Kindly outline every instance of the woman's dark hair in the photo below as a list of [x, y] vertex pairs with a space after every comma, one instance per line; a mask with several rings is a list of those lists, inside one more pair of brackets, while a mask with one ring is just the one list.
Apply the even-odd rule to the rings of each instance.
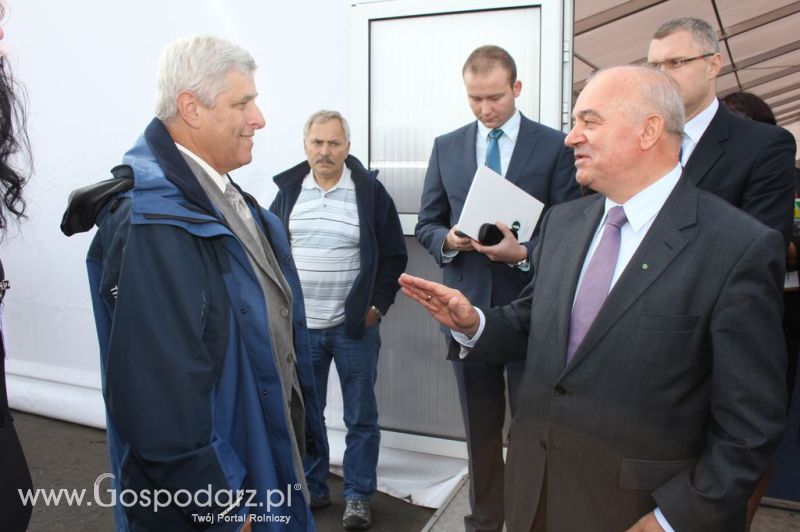
[[[29, 174], [12, 166], [11, 158], [16, 154], [22, 155], [24, 167], [30, 168], [30, 151], [29, 142], [25, 127], [26, 123], [23, 101], [21, 97], [24, 93], [19, 85], [15, 82], [9, 69], [5, 58], [0, 50], [0, 232], [8, 227], [8, 214], [17, 219], [23, 218], [26, 205], [22, 195], [22, 190], [29, 178]], [[0, 3], [0, 21], [4, 14], [4, 6]]]
[[744, 92], [738, 92], [725, 96], [722, 100], [723, 104], [730, 110], [742, 114], [746, 117], [753, 120], [770, 124], [777, 125], [775, 117], [772, 111], [767, 103], [755, 94]]

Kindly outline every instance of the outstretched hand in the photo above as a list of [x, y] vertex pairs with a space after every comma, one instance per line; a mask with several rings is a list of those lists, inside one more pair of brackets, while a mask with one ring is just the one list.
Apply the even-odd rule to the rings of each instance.
[[405, 274], [400, 275], [399, 281], [403, 294], [421, 304], [435, 320], [449, 329], [464, 333], [469, 337], [474, 336], [478, 329], [480, 321], [478, 314], [467, 298], [459, 291], [431, 281]]

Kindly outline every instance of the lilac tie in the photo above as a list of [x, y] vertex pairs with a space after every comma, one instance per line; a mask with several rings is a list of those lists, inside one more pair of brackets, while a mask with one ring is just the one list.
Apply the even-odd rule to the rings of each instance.
[[603, 304], [608, 294], [619, 253], [621, 236], [621, 227], [626, 223], [627, 219], [622, 206], [616, 206], [608, 211], [602, 238], [591, 259], [587, 268], [574, 304], [571, 319], [566, 358], [567, 365], [577, 348], [581, 343]]

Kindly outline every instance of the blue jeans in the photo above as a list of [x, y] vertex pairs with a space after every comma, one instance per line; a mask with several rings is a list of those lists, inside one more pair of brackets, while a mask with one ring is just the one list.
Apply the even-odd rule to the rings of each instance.
[[[379, 451], [380, 438], [377, 403], [374, 389], [377, 377], [377, 367], [380, 339], [377, 325], [366, 329], [364, 339], [358, 340], [348, 337], [343, 324], [329, 329], [309, 330], [311, 351], [318, 401], [323, 414], [326, 406], [327, 384], [331, 361], [335, 363], [341, 384], [343, 400], [343, 419], [347, 429], [346, 448], [343, 461], [344, 491], [345, 498], [368, 499], [376, 489], [377, 479], [376, 471]], [[307, 457], [304, 463], [309, 492], [314, 498], [328, 495], [329, 449], [326, 435], [324, 449], [320, 450], [319, 455]]]

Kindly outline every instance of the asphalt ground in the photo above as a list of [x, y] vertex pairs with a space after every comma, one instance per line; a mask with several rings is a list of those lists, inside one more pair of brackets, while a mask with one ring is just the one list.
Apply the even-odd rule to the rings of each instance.
[[[109, 471], [105, 431], [20, 412], [14, 412], [15, 425], [23, 446], [31, 472], [35, 488], [56, 489], [86, 489], [89, 498], [93, 497], [92, 491], [97, 477]], [[374, 523], [371, 530], [377, 532], [419, 532], [429, 523], [429, 532], [454, 532], [463, 530], [463, 517], [469, 510], [465, 483], [447, 507], [441, 510], [433, 520], [433, 510], [412, 505], [379, 492], [374, 495], [372, 502]], [[49, 506], [41, 503], [34, 506], [29, 532], [65, 532], [114, 531], [113, 509], [84, 505], [70, 505]], [[756, 516], [752, 532], [800, 532], [800, 513], [796, 510], [768, 508], [763, 506]], [[331, 476], [331, 505], [314, 513], [319, 532], [341, 531], [341, 518], [344, 508], [341, 477]], [[106, 500], [101, 489], [101, 503]], [[108, 487], [107, 480], [100, 487]]]
[[[87, 504], [92, 499], [95, 483], [99, 476], [109, 472], [105, 431], [20, 412], [13, 412], [16, 428], [26, 456], [35, 488], [54, 489], [86, 489], [87, 501], [80, 505], [47, 505], [40, 502], [34, 506], [29, 532], [65, 532], [114, 531], [113, 508]], [[373, 525], [371, 530], [375, 532], [416, 532], [421, 530], [433, 514], [433, 510], [412, 505], [404, 501], [378, 492], [372, 497]], [[342, 531], [341, 520], [344, 509], [342, 478], [331, 476], [331, 505], [314, 513], [318, 531]], [[100, 482], [99, 502], [106, 504], [110, 500], [105, 490], [109, 485], [109, 480]]]

